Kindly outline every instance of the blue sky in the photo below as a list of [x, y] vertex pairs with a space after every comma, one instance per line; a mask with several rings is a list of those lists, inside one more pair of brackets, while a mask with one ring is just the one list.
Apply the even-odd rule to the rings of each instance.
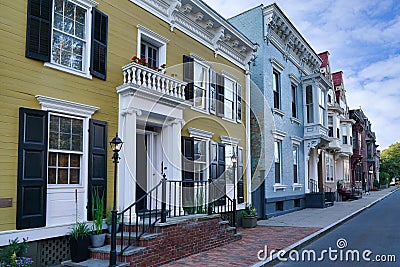
[[[275, 0], [278, 5], [316, 52], [329, 51], [331, 68], [333, 72], [342, 70], [344, 75], [344, 82], [347, 93], [347, 100], [351, 109], [361, 107], [372, 123], [372, 130], [376, 132], [379, 149], [384, 149], [396, 142], [400, 141], [400, 0], [309, 0], [305, 1], [291, 0]], [[254, 0], [203, 0], [210, 6], [226, 18], [228, 18], [261, 4], [267, 5], [273, 3], [268, 1]]]

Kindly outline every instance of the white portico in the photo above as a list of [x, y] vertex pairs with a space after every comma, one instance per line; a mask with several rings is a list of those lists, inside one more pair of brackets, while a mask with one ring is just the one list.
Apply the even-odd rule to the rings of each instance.
[[[185, 83], [168, 76], [160, 72], [154, 71], [146, 67], [132, 63], [124, 67], [124, 84], [116, 88], [119, 95], [119, 120], [118, 133], [124, 143], [120, 156], [118, 183], [118, 206], [120, 210], [127, 207], [159, 183], [162, 177], [163, 170], [166, 173], [168, 180], [181, 180], [181, 159], [180, 155], [181, 139], [181, 129], [184, 123], [183, 118], [183, 110], [190, 105], [184, 101], [184, 89]], [[138, 207], [144, 210], [148, 207]]]

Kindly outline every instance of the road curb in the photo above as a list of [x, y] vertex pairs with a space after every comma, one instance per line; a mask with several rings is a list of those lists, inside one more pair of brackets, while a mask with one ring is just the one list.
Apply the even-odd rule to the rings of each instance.
[[[365, 206], [359, 209], [339, 220], [310, 235], [285, 248], [280, 251], [288, 252], [292, 250], [297, 250], [302, 247], [310, 243], [316, 239], [326, 234], [337, 227], [349, 220], [360, 213], [366, 209], [371, 207], [377, 203], [384, 199], [393, 193], [400, 189], [400, 187], [398, 187], [387, 194], [377, 199]], [[276, 261], [279, 253], [276, 253], [272, 255], [272, 258], [268, 257], [265, 261], [261, 261], [251, 266], [253, 267], [258, 267], [272, 265], [272, 263]], [[284, 256], [281, 253], [280, 256]]]

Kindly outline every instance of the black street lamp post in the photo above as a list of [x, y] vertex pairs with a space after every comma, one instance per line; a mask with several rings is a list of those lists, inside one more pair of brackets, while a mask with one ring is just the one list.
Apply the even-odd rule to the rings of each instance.
[[117, 261], [116, 244], [116, 236], [117, 214], [116, 206], [117, 176], [117, 166], [119, 162], [119, 153], [121, 149], [123, 144], [122, 140], [118, 137], [118, 133], [110, 142], [111, 149], [113, 150], [114, 176], [114, 190], [113, 203], [112, 218], [111, 225], [112, 223], [111, 232], [111, 243], [110, 254], [109, 267], [113, 267], [117, 266], [116, 261]]

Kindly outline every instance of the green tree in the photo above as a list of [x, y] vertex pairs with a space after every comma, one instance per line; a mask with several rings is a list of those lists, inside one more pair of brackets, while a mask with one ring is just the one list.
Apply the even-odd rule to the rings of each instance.
[[398, 176], [400, 176], [400, 142], [396, 142], [388, 147], [388, 148], [383, 150], [381, 153], [380, 161], [381, 160], [380, 172], [385, 172], [389, 174], [391, 178]]

